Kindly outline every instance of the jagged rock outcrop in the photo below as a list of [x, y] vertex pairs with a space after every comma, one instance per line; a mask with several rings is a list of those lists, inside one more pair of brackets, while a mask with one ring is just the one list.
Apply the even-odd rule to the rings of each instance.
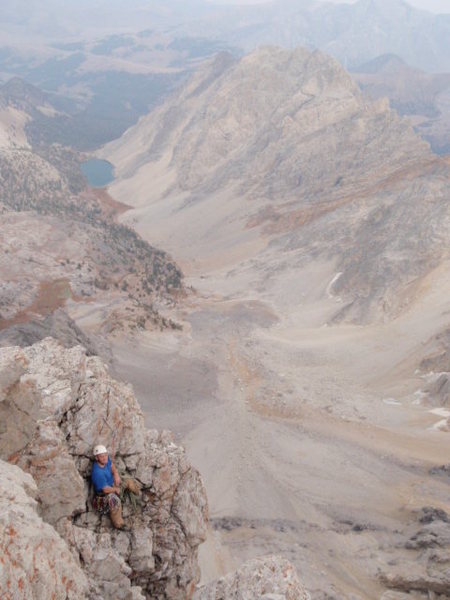
[[247, 600], [310, 600], [310, 596], [302, 585], [294, 568], [287, 559], [277, 556], [272, 556], [251, 560], [245, 563], [237, 571], [223, 577], [201, 588], [194, 596], [194, 600], [229, 600], [240, 598]]
[[[162, 598], [182, 599], [190, 597], [198, 580], [197, 548], [206, 536], [207, 501], [199, 473], [187, 462], [183, 449], [175, 445], [170, 433], [145, 429], [143, 416], [130, 386], [117, 382], [110, 377], [105, 366], [98, 357], [88, 357], [80, 345], [68, 350], [49, 338], [26, 349], [16, 347], [0, 349], [0, 457], [15, 464], [34, 477], [40, 499], [40, 511], [45, 521], [53, 526], [65, 541], [88, 577], [91, 598], [117, 599]], [[124, 512], [132, 530], [124, 532], [112, 529], [109, 518], [100, 516], [90, 508], [90, 478], [92, 446], [99, 441], [103, 442], [114, 455], [119, 470], [138, 479], [144, 488], [135, 512], [131, 504], [125, 504]]]
[[39, 516], [38, 489], [32, 477], [17, 467], [0, 460], [0, 595], [3, 600], [77, 600], [87, 597], [89, 588], [87, 578], [79, 563], [69, 550], [68, 546], [55, 530]]

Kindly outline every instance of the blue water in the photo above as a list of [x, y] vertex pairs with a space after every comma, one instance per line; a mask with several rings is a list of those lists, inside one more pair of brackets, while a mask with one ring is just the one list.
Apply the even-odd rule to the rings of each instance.
[[81, 164], [81, 171], [91, 187], [100, 188], [105, 186], [114, 180], [114, 166], [109, 162], [104, 160], [93, 158]]

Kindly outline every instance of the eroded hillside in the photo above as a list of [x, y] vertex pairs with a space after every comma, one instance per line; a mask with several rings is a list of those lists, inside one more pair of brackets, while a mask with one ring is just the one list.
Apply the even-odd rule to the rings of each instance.
[[3, 337], [10, 335], [7, 329], [25, 325], [34, 320], [49, 316], [57, 309], [72, 303], [89, 311], [100, 313], [95, 329], [107, 332], [123, 328], [177, 326], [161, 314], [156, 305], [172, 305], [183, 291], [182, 273], [166, 253], [151, 246], [131, 229], [116, 222], [115, 216], [128, 207], [112, 200], [104, 190], [89, 190], [80, 170], [81, 156], [73, 150], [57, 145], [34, 145], [29, 141], [26, 126], [34, 120], [32, 107], [51, 108], [35, 88], [26, 85], [22, 102], [4, 95], [1, 124], [2, 140], [0, 187], [0, 202], [2, 214], [0, 243], [2, 248], [1, 275], [1, 312], [0, 327]]

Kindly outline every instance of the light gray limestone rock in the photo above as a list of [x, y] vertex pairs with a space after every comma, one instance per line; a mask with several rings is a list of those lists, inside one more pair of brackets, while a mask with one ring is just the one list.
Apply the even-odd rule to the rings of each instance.
[[[66, 349], [53, 339], [49, 338], [27, 348], [0, 348], [0, 457], [16, 464], [35, 478], [40, 499], [41, 516], [56, 529], [76, 557], [81, 556], [90, 587], [90, 598], [101, 599], [165, 598], [182, 599], [190, 597], [199, 578], [197, 547], [206, 538], [207, 501], [201, 478], [187, 461], [183, 449], [175, 445], [170, 432], [146, 431], [141, 410], [130, 387], [111, 378], [106, 367], [98, 357], [87, 356], [82, 347]], [[90, 476], [93, 446], [98, 443], [106, 444], [122, 474], [137, 478], [142, 483], [142, 492], [135, 510], [130, 504], [124, 504], [124, 515], [131, 529], [125, 532], [114, 530], [108, 517], [102, 517], [91, 508]]]
[[15, 466], [0, 460], [0, 597], [5, 600], [77, 600], [88, 597], [89, 587], [87, 578], [79, 563], [69, 550], [68, 546], [53, 528], [42, 520], [38, 513], [38, 489], [32, 477]]
[[271, 556], [258, 559], [254, 559], [247, 562], [238, 570], [199, 589], [194, 596], [194, 600], [230, 600], [234, 599], [257, 600], [310, 600], [310, 596], [301, 583], [294, 568], [286, 559], [276, 556]]

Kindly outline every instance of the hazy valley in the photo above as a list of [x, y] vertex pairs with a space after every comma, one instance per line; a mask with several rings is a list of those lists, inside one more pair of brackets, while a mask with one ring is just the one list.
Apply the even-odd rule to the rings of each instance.
[[[197, 477], [167, 434], [143, 433], [143, 425], [171, 431], [203, 478], [209, 503], [207, 541], [198, 548], [204, 584], [259, 556], [278, 554], [290, 560], [313, 600], [352, 599], [415, 600], [450, 597], [450, 489], [449, 485], [450, 413], [450, 178], [448, 113], [447, 15], [425, 16], [399, 2], [388, 12], [386, 3], [361, 1], [349, 6], [285, 2], [233, 9], [198, 3], [197, 21], [178, 2], [152, 3], [124, 15], [116, 5], [108, 19], [123, 14], [123, 29], [115, 35], [106, 18], [101, 35], [94, 31], [77, 43], [78, 9], [59, 24], [67, 44], [42, 47], [40, 34], [47, 15], [35, 12], [31, 47], [40, 49], [33, 64], [27, 55], [19, 61], [13, 42], [0, 57], [1, 71], [16, 76], [0, 88], [0, 274], [0, 344], [27, 346], [51, 335], [69, 348], [78, 342], [107, 361], [112, 376], [132, 384], [140, 409], [125, 385], [112, 381], [104, 366], [76, 350], [59, 351], [52, 341], [2, 355], [0, 381], [6, 432], [0, 427], [0, 457], [31, 471], [47, 501], [34, 456], [56, 446], [84, 477], [87, 471], [86, 446], [97, 429], [114, 444], [95, 399], [95, 392], [120, 415], [121, 459], [128, 470], [151, 465], [155, 488], [145, 501], [153, 524], [141, 519], [154, 544], [153, 558], [138, 540], [110, 542], [120, 569], [120, 583], [101, 582], [95, 592], [108, 599], [108, 589], [120, 589], [125, 598], [142, 599], [132, 586], [142, 586], [145, 597], [182, 598], [196, 577], [196, 548], [206, 534], [206, 502]], [[373, 55], [362, 55], [355, 30], [391, 21], [394, 39], [405, 13], [407, 25], [433, 29], [435, 54], [414, 51], [366, 43]], [[53, 403], [62, 402], [59, 385], [74, 390], [53, 433], [28, 423], [32, 394], [48, 421], [45, 384], [55, 374], [62, 382], [49, 390]], [[100, 536], [107, 532], [84, 508], [68, 503], [68, 526], [54, 525], [68, 545], [83, 532], [83, 556], [88, 556], [89, 526]], [[95, 155], [112, 163], [116, 179], [105, 189], [92, 189], [81, 175], [80, 163]], [[247, 52], [262, 42], [324, 47], [353, 69], [351, 73], [322, 50], [268, 46]], [[26, 5], [6, 14], [15, 32], [22, 31]], [[94, 564], [88, 583], [77, 573], [76, 589], [91, 590], [102, 569]], [[269, 598], [307, 598], [296, 580], [289, 593]], [[32, 440], [22, 451], [7, 427]], [[6, 410], [18, 404], [19, 426]], [[7, 374], [15, 360], [21, 373]], [[315, 22], [323, 43], [313, 40]], [[287, 576], [288, 566], [270, 566]], [[146, 18], [155, 28], [143, 34]], [[26, 392], [29, 378], [38, 391]]]

